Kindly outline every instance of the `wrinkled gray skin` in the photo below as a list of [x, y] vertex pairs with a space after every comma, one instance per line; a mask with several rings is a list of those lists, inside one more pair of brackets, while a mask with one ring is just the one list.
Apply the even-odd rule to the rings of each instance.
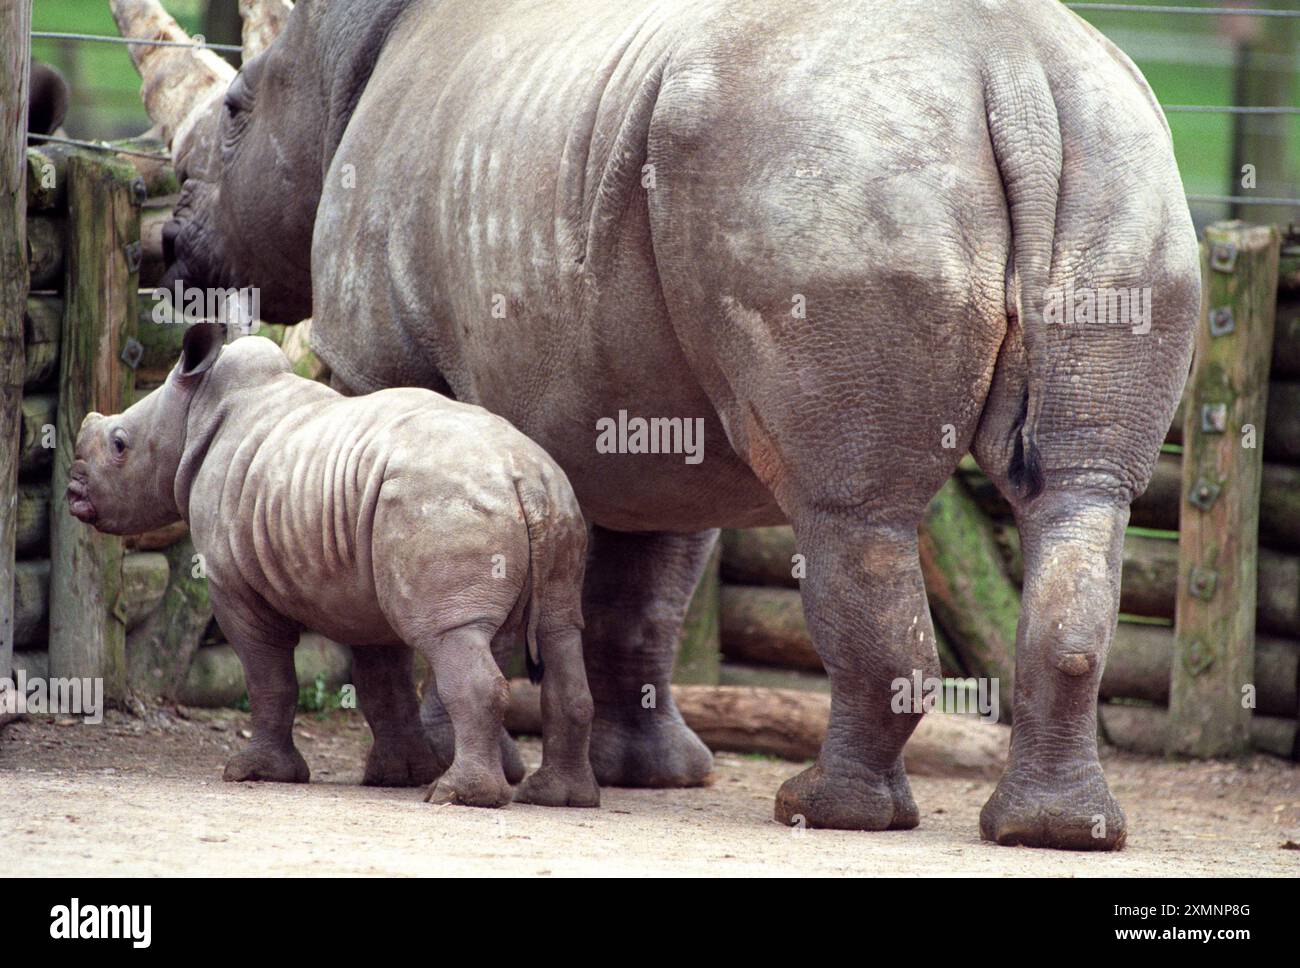
[[[525, 631], [529, 652], [542, 663], [543, 763], [518, 789], [515, 799], [544, 805], [597, 806], [600, 796], [587, 756], [593, 707], [583, 665], [580, 604], [587, 529], [564, 474], [543, 451], [499, 417], [421, 389], [395, 389], [354, 400], [292, 374], [283, 353], [269, 340], [248, 337], [223, 348], [220, 327], [204, 323], [187, 331], [182, 359], [163, 387], [118, 416], [88, 415], [79, 434], [67, 493], [71, 513], [104, 532], [127, 535], [185, 519], [204, 562], [215, 615], [243, 664], [251, 703], [253, 740], [227, 763], [224, 779], [306, 782], [310, 771], [291, 738], [298, 693], [292, 652], [304, 627], [353, 645], [353, 671], [360, 706], [374, 733], [364, 783], [394, 786], [430, 783], [430, 801], [499, 807], [512, 797], [500, 750], [508, 687], [491, 655], [492, 640]], [[422, 731], [412, 676], [412, 647], [421, 649], [454, 728], [454, 756], [436, 757]]]
[[[591, 759], [603, 784], [686, 785], [704, 780], [711, 758], [672, 705], [668, 684], [681, 617], [719, 527], [792, 522], [808, 571], [801, 590], [810, 630], [834, 690], [828, 735], [816, 764], [781, 787], [775, 817], [812, 826], [877, 830], [918, 824], [900, 753], [920, 716], [890, 712], [891, 680], [939, 668], [917, 555], [917, 524], [926, 505], [968, 448], [1014, 506], [1026, 556], [1010, 765], [980, 818], [983, 837], [1007, 844], [1110, 850], [1123, 845], [1126, 825], [1097, 761], [1095, 697], [1116, 621], [1122, 536], [1132, 499], [1144, 490], [1186, 375], [1199, 296], [1197, 248], [1163, 118], [1143, 78], [1116, 48], [1054, 0], [534, 0], [463, 0], [341, 3], [301, 0], [282, 36], [233, 83], [225, 112], [183, 161], [192, 179], [173, 231], [175, 274], [196, 285], [256, 284], [284, 322], [313, 312], [316, 347], [350, 391], [425, 385], [502, 414], [549, 451], [566, 471], [593, 527], [585, 600], [587, 666], [597, 710]], [[619, 413], [704, 419], [705, 459], [596, 452], [596, 421]], [[1113, 324], [1046, 325], [1042, 311], [1049, 287], [1151, 289], [1151, 331]], [[642, 708], [643, 685], [657, 686], [657, 707]]]

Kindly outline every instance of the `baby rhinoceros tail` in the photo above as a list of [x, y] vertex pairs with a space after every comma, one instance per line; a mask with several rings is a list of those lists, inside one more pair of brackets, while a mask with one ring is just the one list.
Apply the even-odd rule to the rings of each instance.
[[542, 596], [547, 560], [547, 525], [550, 515], [550, 504], [543, 490], [516, 476], [514, 482], [515, 489], [525, 520], [528, 542], [528, 596], [525, 608], [525, 666], [530, 682], [536, 685], [542, 681], [545, 669], [538, 642], [538, 629], [542, 606]]

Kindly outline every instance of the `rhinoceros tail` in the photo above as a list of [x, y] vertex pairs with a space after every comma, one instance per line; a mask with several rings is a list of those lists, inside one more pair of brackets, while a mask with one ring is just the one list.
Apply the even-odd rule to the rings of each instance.
[[1047, 78], [1039, 61], [1028, 52], [1018, 55], [999, 52], [999, 60], [985, 68], [985, 109], [992, 147], [1003, 185], [1010, 220], [1012, 269], [1008, 291], [1008, 315], [1018, 319], [1028, 364], [1026, 391], [1008, 475], [1023, 500], [1029, 500], [1041, 492], [1046, 482], [1035, 438], [1049, 375], [1043, 311], [1050, 283], [1062, 162], [1062, 142], [1058, 112]]
[[527, 531], [528, 547], [528, 598], [525, 608], [525, 667], [530, 680], [534, 685], [541, 682], [545, 669], [538, 642], [538, 628], [542, 604], [542, 591], [544, 580], [542, 570], [547, 560], [545, 553], [545, 526], [548, 519], [548, 510], [544, 495], [539, 494], [516, 478], [515, 487], [520, 506], [524, 514]]

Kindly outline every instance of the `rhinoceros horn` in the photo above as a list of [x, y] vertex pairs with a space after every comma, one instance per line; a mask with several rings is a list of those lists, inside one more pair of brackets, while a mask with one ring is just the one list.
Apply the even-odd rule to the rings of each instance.
[[[129, 50], [142, 79], [142, 97], [147, 112], [160, 130], [160, 137], [175, 148], [179, 148], [188, 130], [216, 98], [222, 96], [234, 75], [234, 69], [209, 49], [140, 45], [129, 45]], [[156, 0], [110, 0], [110, 7], [120, 33], [124, 38], [190, 43], [191, 39]]]
[[288, 0], [239, 0], [239, 9], [242, 20], [242, 60], [246, 63], [269, 46], [283, 27], [293, 8], [293, 4]]

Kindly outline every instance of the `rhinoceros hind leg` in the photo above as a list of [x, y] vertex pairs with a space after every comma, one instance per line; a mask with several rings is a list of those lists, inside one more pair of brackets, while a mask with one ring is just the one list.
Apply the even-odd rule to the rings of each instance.
[[430, 747], [420, 723], [419, 706], [412, 678], [413, 650], [404, 645], [392, 646], [362, 646], [353, 648], [353, 672], [360, 706], [373, 733], [374, 742], [367, 756], [363, 784], [373, 786], [421, 786], [432, 782], [444, 769]]
[[540, 768], [520, 785], [515, 795], [515, 801], [547, 806], [598, 807], [600, 800], [599, 788], [589, 758], [589, 747], [593, 716], [593, 704], [585, 674], [581, 631], [577, 627], [541, 631], [538, 641], [545, 669], [541, 684], [541, 701], [543, 736], [543, 760]]
[[1098, 757], [1096, 705], [1103, 670], [1116, 625], [1124, 531], [1129, 517], [1127, 502], [1102, 493], [1050, 488], [1041, 497], [1015, 509], [1025, 561], [1024, 591], [1017, 639], [1011, 751], [1007, 770], [981, 814], [981, 836], [999, 844], [1083, 850], [1117, 850], [1125, 844], [1126, 818], [1109, 791]]
[[670, 684], [679, 636], [689, 603], [718, 536], [716, 529], [694, 534], [640, 534], [616, 532], [594, 527], [591, 539], [583, 605], [586, 629], [583, 635], [587, 674], [595, 707], [590, 759], [600, 785], [630, 787], [686, 787], [707, 784], [712, 770], [712, 753], [684, 722], [672, 698]]
[[897, 682], [934, 679], [939, 674], [935, 640], [918, 559], [916, 525], [910, 521], [891, 525], [861, 523], [853, 513], [834, 513], [821, 509], [792, 515], [799, 548], [808, 550], [808, 573], [802, 584], [804, 608], [816, 649], [828, 671], [832, 689], [832, 704], [826, 737], [815, 765], [783, 784], [776, 799], [775, 818], [780, 823], [818, 828], [870, 830], [909, 829], [918, 825], [919, 816], [903, 766], [902, 749], [922, 716], [912, 703], [898, 699]]
[[491, 637], [479, 625], [466, 625], [440, 635], [422, 646], [433, 673], [437, 691], [452, 723], [454, 732], [454, 751], [450, 766], [429, 789], [426, 800], [433, 803], [488, 807], [500, 807], [511, 801], [512, 791], [503, 771], [499, 740], [510, 690], [491, 653]]

